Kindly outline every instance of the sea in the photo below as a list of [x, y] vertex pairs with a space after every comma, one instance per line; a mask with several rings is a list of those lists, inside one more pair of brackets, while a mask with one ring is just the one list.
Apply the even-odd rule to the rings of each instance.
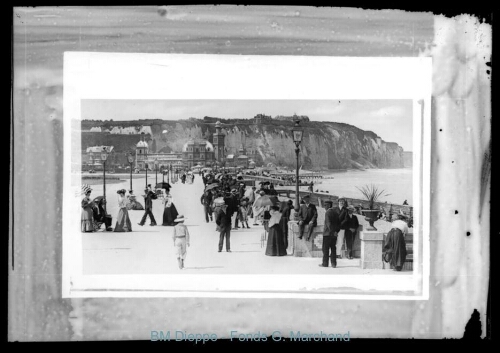
[[[319, 180], [322, 182], [314, 185], [314, 191], [327, 191], [331, 194], [351, 198], [364, 199], [362, 193], [357, 189], [363, 186], [372, 184], [384, 191], [379, 200], [379, 201], [397, 204], [402, 204], [406, 199], [409, 205], [413, 205], [413, 172], [412, 168], [404, 168], [400, 169], [378, 169], [356, 170], [350, 170], [343, 172], [327, 173], [323, 174], [324, 178]], [[307, 186], [300, 189], [306, 190]]]

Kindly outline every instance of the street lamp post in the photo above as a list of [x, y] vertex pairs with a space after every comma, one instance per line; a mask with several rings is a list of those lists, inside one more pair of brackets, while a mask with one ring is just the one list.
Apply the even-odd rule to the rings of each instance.
[[107, 215], [106, 196], [106, 161], [108, 157], [107, 147], [103, 147], [102, 150], [101, 155], [101, 159], [103, 163], [103, 197], [104, 201], [103, 203], [105, 214], [106, 215]]
[[148, 163], [145, 163], [146, 176], [145, 177], [145, 188], [147, 188], [148, 180], [147, 181], [148, 175], [147, 177], [148, 171]]
[[295, 124], [292, 130], [293, 132], [293, 140], [296, 146], [295, 152], [296, 154], [296, 193], [295, 206], [294, 208], [297, 213], [299, 210], [299, 155], [300, 149], [299, 147], [302, 141], [303, 134], [303, 130], [300, 126], [300, 120], [296, 120]]
[[158, 160], [156, 159], [154, 160], [155, 170], [155, 182], [156, 184], [154, 185], [158, 184], [157, 177], [158, 164]]
[[132, 167], [134, 162], [134, 158], [132, 154], [133, 153], [129, 153], [128, 157], [127, 158], [130, 165], [130, 190], [133, 190], [132, 183]]

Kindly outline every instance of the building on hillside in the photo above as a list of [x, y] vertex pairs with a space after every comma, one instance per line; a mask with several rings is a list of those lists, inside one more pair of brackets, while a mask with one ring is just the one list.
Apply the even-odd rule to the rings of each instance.
[[225, 158], [225, 136], [221, 131], [221, 124], [219, 120], [215, 125], [216, 129], [216, 133], [214, 133], [213, 138], [213, 143], [215, 155], [214, 157], [216, 161], [220, 164], [224, 162]]
[[186, 143], [185, 143], [182, 149], [182, 160], [185, 165], [190, 168], [197, 165], [206, 166], [212, 166], [215, 161], [215, 154], [214, 147], [209, 141], [201, 139], [199, 140], [191, 139]]
[[262, 114], [258, 114], [252, 119], [254, 120], [254, 124], [259, 125], [266, 122], [267, 121], [272, 121], [272, 118], [273, 117]]
[[115, 153], [114, 146], [91, 146], [93, 147], [88, 147], [82, 161], [83, 167], [84, 170], [88, 169], [99, 170], [103, 170], [103, 165], [102, 154], [105, 150], [107, 152], [106, 165], [106, 169], [113, 169], [115, 165]]
[[148, 143], [142, 139], [137, 143], [136, 148], [135, 169], [144, 170], [147, 164], [149, 170], [155, 170], [155, 162], [159, 170], [162, 166], [166, 168], [182, 169], [192, 167], [196, 165], [208, 166], [212, 166], [215, 160], [214, 153], [214, 147], [209, 141], [203, 140], [197, 140], [191, 139], [187, 142], [184, 145], [181, 152], [160, 153], [154, 153], [150, 152]]

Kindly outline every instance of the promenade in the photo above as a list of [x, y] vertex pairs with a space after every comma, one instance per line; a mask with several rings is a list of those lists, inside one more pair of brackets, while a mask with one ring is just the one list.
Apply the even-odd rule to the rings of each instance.
[[[203, 191], [203, 184], [200, 176], [196, 175], [194, 184], [183, 184], [179, 182], [172, 185], [172, 193], [178, 212], [188, 218], [186, 224], [190, 232], [191, 240], [183, 271], [178, 268], [172, 237], [173, 227], [162, 227], [163, 203], [159, 200], [153, 201], [153, 210], [158, 226], [153, 227], [149, 225], [149, 218], [144, 226], [137, 225], [145, 211], [129, 211], [133, 232], [124, 233], [99, 231], [95, 233], [81, 233], [83, 249], [83, 271], [84, 275], [125, 274], [285, 274], [363, 275], [368, 274], [401, 275], [409, 273], [386, 270], [360, 269], [360, 259], [337, 259], [337, 268], [323, 268], [318, 266], [320, 258], [295, 257], [291, 255], [279, 257], [265, 256], [266, 244], [260, 241], [264, 231], [263, 226], [252, 226], [253, 220], [249, 221], [250, 229], [241, 229], [231, 232], [231, 253], [225, 252], [225, 243], [222, 252], [218, 252], [219, 233], [215, 231], [215, 221], [206, 223], [200, 199]], [[113, 228], [118, 212], [116, 191], [123, 188], [129, 190], [129, 179], [123, 175], [123, 181], [106, 185], [108, 205], [107, 210], [113, 217]], [[143, 192], [145, 180], [134, 178], [133, 185], [138, 200], [144, 205]], [[93, 185], [92, 197], [102, 195], [102, 185]], [[154, 175], [148, 177], [148, 183], [154, 185], [155, 179]]]

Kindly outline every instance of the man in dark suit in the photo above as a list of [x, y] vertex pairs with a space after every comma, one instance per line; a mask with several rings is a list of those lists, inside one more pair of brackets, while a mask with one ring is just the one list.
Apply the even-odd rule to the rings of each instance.
[[308, 232], [306, 240], [310, 240], [313, 230], [313, 229], [317, 224], [317, 219], [318, 215], [316, 207], [314, 204], [310, 203], [310, 196], [306, 194], [303, 198], [306, 207], [305, 216], [302, 207], [299, 213], [299, 239], [302, 239], [304, 231], [306, 225], [309, 225]]
[[321, 267], [328, 267], [329, 258], [330, 258], [331, 266], [336, 269], [336, 244], [338, 232], [340, 231], [340, 224], [339, 215], [332, 207], [334, 202], [328, 200], [323, 203], [325, 203], [325, 211], [326, 209], [325, 217], [323, 235], [323, 242], [322, 246], [323, 256], [322, 264], [318, 265]]
[[141, 226], [143, 226], [146, 221], [148, 214], [151, 222], [150, 226], [157, 226], [154, 216], [152, 212], [153, 203], [152, 202], [153, 199], [156, 199], [156, 194], [151, 190], [147, 188], [146, 187], [144, 196], [145, 202], [145, 212], [142, 218], [140, 223], [137, 223]]
[[[226, 251], [231, 253], [230, 246], [230, 235], [232, 223], [232, 214], [230, 211], [230, 206], [226, 204], [221, 206], [221, 209], [217, 216], [216, 220], [216, 224], [218, 225], [220, 230], [220, 234], [218, 248], [218, 252], [222, 251], [224, 241], [224, 237], [226, 240]], [[223, 199], [226, 200], [230, 200], [230, 197]]]
[[211, 221], [213, 220], [212, 213], [212, 207], [211, 207], [213, 199], [213, 195], [210, 189], [204, 192], [204, 193], [201, 197], [200, 202], [201, 200], [201, 203], [204, 207], [206, 221], [208, 224], [209, 220], [209, 216]]
[[359, 226], [359, 222], [356, 215], [354, 215], [355, 208], [352, 206], [347, 206], [347, 214], [343, 218], [341, 222], [341, 226], [345, 231], [346, 246], [347, 254], [347, 259], [352, 259], [352, 249], [356, 232]]

